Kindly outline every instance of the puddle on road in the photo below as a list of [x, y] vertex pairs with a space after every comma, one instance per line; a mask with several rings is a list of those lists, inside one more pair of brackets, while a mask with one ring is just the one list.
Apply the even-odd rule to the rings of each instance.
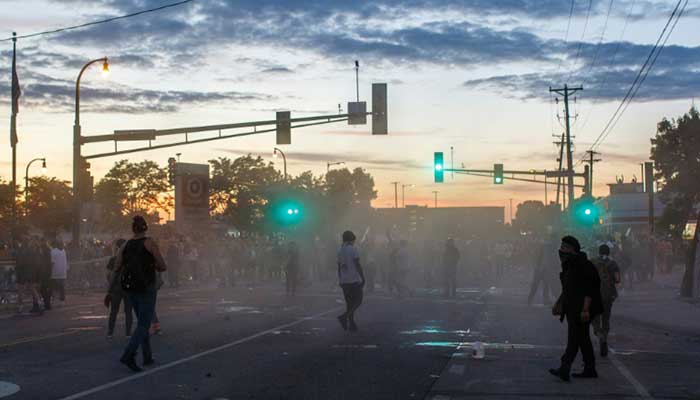
[[94, 331], [101, 330], [104, 328], [97, 326], [89, 326], [85, 327], [80, 327], [68, 328], [67, 331]]
[[[422, 347], [431, 347], [454, 348], [457, 350], [466, 349], [472, 349], [476, 342], [466, 342], [444, 341], [426, 341], [424, 342], [417, 342], [413, 344], [413, 346]], [[509, 350], [514, 349], [527, 349], [548, 348], [551, 346], [543, 346], [527, 344], [496, 343], [482, 342], [483, 346], [487, 349]]]
[[258, 309], [254, 307], [244, 306], [228, 306], [217, 309], [217, 313], [234, 313], [255, 314], [263, 314], [263, 312]]
[[439, 327], [435, 326], [427, 326], [422, 328], [400, 332], [400, 334], [407, 335], [433, 334], [447, 334], [456, 335], [461, 337], [468, 336], [478, 336], [482, 335], [478, 332], [474, 331], [473, 332], [469, 329], [465, 330], [445, 330]]
[[332, 348], [347, 349], [375, 349], [379, 348], [379, 346], [374, 344], [368, 344], [364, 345], [360, 344], [337, 344], [332, 346]]
[[85, 316], [80, 316], [71, 318], [71, 320], [93, 320], [102, 319], [106, 319], [109, 317], [106, 315], [83, 315]]
[[94, 312], [91, 310], [89, 311], [79, 311], [78, 314], [83, 315], [91, 314]]
[[21, 387], [17, 385], [9, 382], [4, 381], [0, 381], [0, 398], [2, 398], [10, 396], [19, 392]]

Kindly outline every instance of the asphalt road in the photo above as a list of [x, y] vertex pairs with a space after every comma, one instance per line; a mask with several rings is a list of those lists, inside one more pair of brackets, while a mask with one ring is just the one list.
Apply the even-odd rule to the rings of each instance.
[[[380, 293], [367, 296], [358, 316], [359, 332], [354, 334], [342, 331], [335, 317], [343, 307], [339, 294], [319, 289], [305, 289], [295, 298], [284, 297], [282, 284], [253, 289], [193, 289], [163, 292], [158, 305], [164, 333], [152, 339], [156, 364], [140, 374], [133, 374], [117, 361], [125, 343], [121, 315], [114, 339], [106, 340], [106, 313], [98, 298], [70, 298], [67, 306], [36, 317], [0, 318], [0, 381], [20, 386], [20, 391], [6, 399], [420, 399], [588, 399], [607, 398], [700, 399], [700, 337], [617, 320], [610, 340], [615, 352], [605, 360], [598, 359], [599, 379], [563, 383], [548, 374], [547, 368], [556, 367], [565, 342], [565, 326], [551, 317], [546, 306], [524, 306], [523, 291], [463, 289], [456, 300], [445, 300], [435, 292], [420, 290], [413, 298], [398, 300]], [[479, 360], [471, 358], [471, 344], [477, 341], [486, 343], [486, 358]]]

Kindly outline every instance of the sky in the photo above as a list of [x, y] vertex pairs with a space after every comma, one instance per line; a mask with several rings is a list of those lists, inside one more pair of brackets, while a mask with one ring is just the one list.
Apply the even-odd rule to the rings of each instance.
[[[370, 2], [329, 0], [196, 0], [185, 5], [124, 20], [18, 41], [17, 67], [23, 92], [18, 119], [18, 175], [22, 179], [27, 161], [46, 156], [50, 174], [70, 181], [72, 160], [72, 133], [75, 78], [83, 64], [92, 59], [109, 56], [111, 73], [107, 79], [101, 77], [99, 63], [84, 73], [81, 85], [81, 123], [84, 136], [128, 129], [162, 129], [274, 119], [276, 110], [290, 110], [293, 117], [333, 114], [355, 99], [354, 59], [360, 61], [360, 98], [371, 103], [371, 83], [388, 83], [389, 136], [371, 136], [370, 126], [350, 126], [340, 123], [293, 130], [292, 144], [284, 147], [291, 175], [310, 170], [319, 175], [325, 173], [327, 162], [345, 162], [348, 168], [363, 167], [374, 176], [378, 191], [377, 208], [394, 205], [394, 181], [415, 186], [406, 188], [406, 204], [433, 205], [433, 191], [438, 191], [439, 206], [506, 206], [528, 200], [545, 200], [545, 185], [510, 182], [496, 187], [489, 178], [447, 175], [444, 184], [433, 184], [432, 153], [443, 151], [448, 162], [453, 147], [455, 167], [491, 169], [494, 163], [503, 163], [506, 170], [557, 169], [557, 141], [563, 130], [563, 102], [549, 92], [549, 87], [584, 86], [571, 102], [575, 160], [579, 160], [603, 129], [627, 91], [676, 5], [676, 0], [376, 0]], [[649, 159], [650, 142], [662, 117], [674, 118], [688, 111], [700, 89], [700, 7], [690, 2], [648, 77], [617, 125], [598, 149], [602, 161], [595, 164], [594, 195], [604, 195], [616, 176], [641, 177], [639, 164]], [[174, 0], [0, 0], [0, 39], [73, 25], [164, 5]], [[271, 158], [276, 136], [272, 133], [92, 160], [91, 171], [98, 180], [118, 159], [165, 161], [179, 152], [183, 162], [203, 163], [212, 158], [257, 154], [281, 167], [281, 161]], [[0, 177], [9, 180], [11, 151], [9, 146], [11, 41], [2, 41], [0, 47], [0, 120], [8, 121], [0, 133], [0, 145], [7, 150], [0, 160]], [[84, 155], [113, 150], [113, 143], [83, 146]], [[553, 201], [557, 190], [549, 185], [546, 200]]]

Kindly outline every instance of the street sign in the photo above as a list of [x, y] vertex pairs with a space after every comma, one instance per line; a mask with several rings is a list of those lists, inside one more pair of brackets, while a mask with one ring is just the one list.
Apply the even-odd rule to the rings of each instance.
[[388, 135], [387, 104], [387, 83], [374, 83], [372, 86], [372, 135]]
[[348, 125], [363, 125], [367, 123], [366, 110], [366, 102], [348, 102]]
[[205, 164], [177, 163], [175, 170], [175, 219], [178, 229], [184, 230], [194, 225], [200, 225], [209, 223], [209, 165]]

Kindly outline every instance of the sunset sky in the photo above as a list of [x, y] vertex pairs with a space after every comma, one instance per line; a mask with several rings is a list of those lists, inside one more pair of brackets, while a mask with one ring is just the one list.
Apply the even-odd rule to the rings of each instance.
[[[444, 150], [447, 161], [453, 145], [456, 165], [488, 170], [498, 161], [508, 169], [555, 169], [558, 148], [552, 143], [563, 130], [555, 115], [561, 108], [547, 90], [549, 86], [584, 85], [571, 109], [579, 116], [573, 123], [577, 160], [599, 134], [625, 94], [675, 6], [676, 1], [635, 0], [576, 0], [569, 25], [570, 0], [418, 0], [365, 2], [326, 0], [273, 1], [261, 0], [235, 1], [198, 0], [179, 7], [88, 28], [18, 41], [18, 73], [23, 92], [18, 120], [20, 177], [24, 179], [24, 167], [31, 158], [47, 156], [50, 174], [70, 180], [74, 90], [75, 78], [86, 60], [109, 56], [112, 76], [104, 80], [97, 65], [84, 74], [81, 117], [84, 135], [112, 133], [115, 129], [171, 128], [273, 119], [276, 110], [291, 110], [293, 117], [334, 113], [355, 97], [354, 59], [360, 62], [360, 98], [371, 103], [371, 82], [388, 83], [389, 136], [372, 138], [369, 126], [353, 127], [343, 123], [294, 130], [292, 145], [285, 146], [290, 174], [312, 169], [316, 174], [325, 173], [327, 161], [345, 161], [350, 168], [362, 167], [375, 176], [379, 196], [374, 206], [393, 206], [393, 180], [417, 186], [405, 192], [407, 204], [432, 204], [432, 190], [439, 190], [440, 206], [508, 205], [508, 200], [544, 199], [544, 185], [507, 183], [496, 187], [486, 178], [460, 176], [441, 185], [432, 184], [432, 152]], [[639, 163], [649, 159], [649, 142], [660, 119], [686, 113], [700, 91], [700, 8], [691, 2], [633, 103], [599, 149], [603, 162], [596, 164], [595, 193], [603, 196], [616, 175], [639, 176]], [[1, 0], [0, 35], [6, 39], [14, 29], [20, 35], [101, 19], [167, 4], [175, 0], [24, 0], [20, 2]], [[167, 158], [181, 151], [183, 162], [203, 162], [221, 156], [234, 157], [251, 152], [272, 161], [275, 133], [130, 155], [129, 160], [152, 159], [165, 165]], [[11, 41], [0, 43], [0, 120], [6, 121], [0, 143], [6, 150], [0, 161], [2, 179], [10, 177], [9, 146]], [[93, 174], [99, 179], [119, 157], [91, 161]], [[85, 155], [101, 150], [101, 146], [87, 146]]]

